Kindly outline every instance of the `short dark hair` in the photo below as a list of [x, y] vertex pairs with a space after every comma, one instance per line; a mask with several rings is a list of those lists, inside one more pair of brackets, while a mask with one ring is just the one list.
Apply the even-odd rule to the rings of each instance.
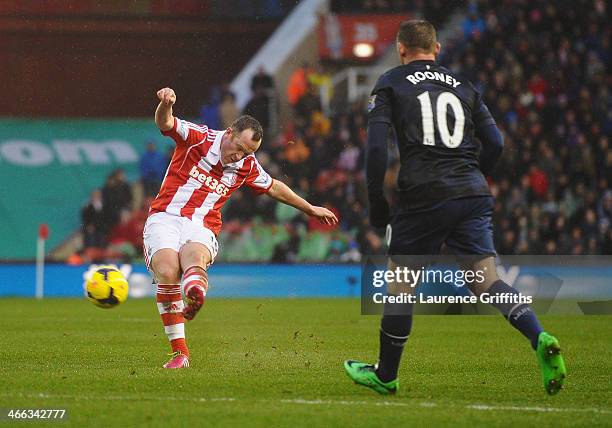
[[248, 129], [252, 129], [253, 131], [252, 141], [258, 142], [262, 139], [263, 135], [263, 129], [259, 121], [253, 117], [249, 115], [242, 115], [233, 121], [230, 127], [235, 135]]
[[436, 31], [433, 25], [429, 22], [425, 20], [408, 20], [401, 23], [397, 35], [397, 41], [403, 44], [406, 49], [413, 50], [420, 50], [428, 52], [433, 52], [437, 43]]

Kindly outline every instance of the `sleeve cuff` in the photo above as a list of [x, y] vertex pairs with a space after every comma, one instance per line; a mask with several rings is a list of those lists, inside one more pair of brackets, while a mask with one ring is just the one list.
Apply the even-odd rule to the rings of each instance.
[[269, 192], [274, 182], [274, 180], [272, 177], [270, 183], [267, 187], [252, 187], [253, 190], [255, 190], [257, 194], [265, 194]]
[[368, 117], [367, 122], [370, 123], [384, 123], [389, 125], [393, 124], [392, 123], [391, 119], [385, 117], [379, 116], [377, 117]]

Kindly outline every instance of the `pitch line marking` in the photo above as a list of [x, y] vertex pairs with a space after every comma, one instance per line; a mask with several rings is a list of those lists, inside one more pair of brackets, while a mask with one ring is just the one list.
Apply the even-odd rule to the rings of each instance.
[[[444, 403], [445, 406], [454, 407], [464, 407], [473, 410], [484, 410], [488, 411], [503, 410], [543, 412], [584, 412], [606, 414], [612, 414], [611, 410], [592, 408], [586, 408], [582, 409], [576, 408], [560, 408], [546, 407], [524, 406], [501, 406], [495, 405], [475, 404], [462, 406], [449, 403]], [[279, 401], [284, 403], [295, 404], [320, 405], [362, 405], [412, 407], [416, 405], [422, 407], [435, 407], [439, 404], [432, 402], [409, 403], [401, 402], [386, 401], [380, 402], [360, 401], [338, 400], [316, 400], [294, 399], [284, 399]]]
[[233, 402], [238, 400], [236, 398], [226, 397], [180, 397], [166, 396], [162, 397], [152, 396], [110, 396], [106, 395], [102, 396], [75, 395], [65, 394], [53, 394], [40, 393], [36, 394], [0, 394], [1, 397], [24, 398], [37, 398], [60, 399], [86, 400], [105, 400], [114, 401], [131, 400], [154, 401], [177, 401], [200, 402]]
[[469, 405], [465, 407], [475, 410], [511, 410], [522, 411], [545, 412], [586, 412], [606, 414], [612, 414], [611, 410], [592, 408], [576, 409], [578, 408], [556, 408], [533, 406], [518, 406], [488, 405], [479, 404], [475, 405]]
[[11, 394], [3, 393], [0, 397], [18, 398], [37, 398], [85, 400], [109, 400], [116, 401], [131, 400], [154, 401], [177, 401], [200, 402], [238, 402], [242, 401], [255, 402], [278, 402], [286, 404], [309, 405], [341, 405], [354, 406], [358, 405], [375, 406], [408, 407], [416, 406], [429, 408], [441, 405], [448, 407], [461, 407], [472, 410], [485, 411], [504, 411], [539, 412], [543, 413], [556, 412], [564, 413], [571, 412], [606, 414], [612, 414], [612, 410], [595, 408], [564, 408], [529, 406], [512, 406], [479, 404], [457, 405], [450, 403], [420, 402], [375, 401], [312, 399], [286, 399], [274, 400], [259, 399], [251, 400], [228, 397], [182, 397], [132, 396], [101, 396], [39, 393], [35, 394]]
[[412, 407], [416, 404], [422, 407], [434, 407], [438, 404], [432, 402], [410, 403], [390, 401], [378, 401], [378, 402], [346, 400], [332, 400], [310, 399], [311, 400], [303, 399], [281, 399], [280, 403], [293, 404], [320, 405], [352, 405], [386, 406], [407, 407]]

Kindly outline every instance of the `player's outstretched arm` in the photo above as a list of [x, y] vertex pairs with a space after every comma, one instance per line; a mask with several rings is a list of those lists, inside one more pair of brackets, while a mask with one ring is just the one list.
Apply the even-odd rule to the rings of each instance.
[[278, 201], [294, 207], [308, 215], [316, 218], [322, 223], [330, 225], [336, 224], [338, 220], [335, 214], [326, 208], [312, 205], [304, 199], [299, 196], [285, 184], [278, 180], [274, 179], [272, 185], [267, 194], [269, 196]]
[[169, 88], [163, 88], [156, 93], [160, 101], [155, 113], [155, 122], [158, 128], [162, 131], [168, 131], [172, 129], [174, 125], [174, 118], [172, 112], [172, 107], [176, 100], [176, 95], [173, 89]]

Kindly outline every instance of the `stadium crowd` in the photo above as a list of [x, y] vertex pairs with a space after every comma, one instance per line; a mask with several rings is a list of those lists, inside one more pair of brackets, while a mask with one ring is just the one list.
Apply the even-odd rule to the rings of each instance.
[[[439, 62], [464, 75], [479, 88], [505, 137], [505, 151], [489, 181], [496, 200], [494, 219], [496, 244], [499, 254], [612, 254], [612, 189], [612, 151], [608, 143], [612, 127], [608, 71], [610, 63], [609, 32], [605, 2], [580, 0], [565, 9], [562, 2], [499, 0], [469, 4], [461, 35], [446, 43]], [[285, 88], [276, 88], [273, 80], [262, 67], [252, 83], [253, 98], [244, 111], [258, 117], [267, 129], [266, 135], [276, 135], [262, 146], [256, 156], [273, 177], [281, 179], [313, 203], [327, 207], [340, 216], [339, 225], [324, 226], [271, 199], [257, 196], [246, 190], [234, 193], [224, 210], [224, 229], [220, 236], [220, 260], [289, 262], [304, 261], [356, 262], [361, 255], [384, 252], [382, 236], [368, 225], [363, 164], [366, 124], [364, 103], [353, 104], [331, 116], [324, 115], [320, 99], [321, 87], [329, 83], [329, 76], [321, 67], [304, 65], [296, 70], [285, 91], [293, 110], [293, 119], [277, 126], [276, 99]], [[95, 192], [83, 213], [84, 247], [99, 245], [103, 254], [130, 257], [139, 252], [147, 203], [157, 190], [168, 158], [150, 145], [141, 162], [143, 196], [135, 211], [115, 209], [99, 222], [90, 220], [104, 207], [129, 207], [128, 195], [121, 172], [112, 174], [101, 192]], [[239, 114], [233, 93], [221, 87], [202, 110], [203, 120], [212, 127], [224, 127]], [[386, 182], [391, 195], [398, 164], [396, 156], [391, 162]]]

